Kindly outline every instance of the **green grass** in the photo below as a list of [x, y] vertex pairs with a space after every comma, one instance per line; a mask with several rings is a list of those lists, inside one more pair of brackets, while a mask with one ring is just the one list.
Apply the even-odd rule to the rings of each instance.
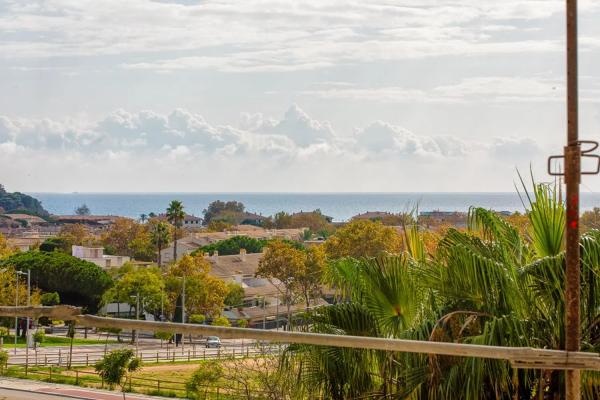
[[[43, 343], [39, 344], [38, 342], [38, 347], [68, 346], [70, 343], [70, 339], [65, 337], [50, 336], [46, 336]], [[106, 340], [91, 339], [75, 338], [73, 342], [73, 346], [82, 345], [92, 345], [97, 344], [102, 345], [106, 343]], [[15, 347], [13, 335], [4, 338], [4, 344], [3, 348], [13, 348]], [[25, 338], [19, 337], [18, 336], [16, 348], [25, 348]], [[117, 340], [109, 340], [108, 344], [117, 343]]]

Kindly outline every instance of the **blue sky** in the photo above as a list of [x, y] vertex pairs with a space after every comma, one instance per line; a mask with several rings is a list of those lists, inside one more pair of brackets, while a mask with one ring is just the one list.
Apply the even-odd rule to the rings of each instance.
[[[564, 89], [564, 0], [406, 0], [350, 1], [328, 0], [294, 1], [250, 0], [239, 1], [65, 0], [0, 0], [0, 180], [9, 190], [46, 191], [512, 191], [516, 168], [527, 171], [530, 164], [540, 180], [548, 179], [544, 173], [546, 156], [561, 151], [565, 134]], [[581, 1], [580, 8], [581, 137], [597, 139], [600, 133], [600, 0]], [[600, 190], [598, 178], [586, 178], [584, 190]]]

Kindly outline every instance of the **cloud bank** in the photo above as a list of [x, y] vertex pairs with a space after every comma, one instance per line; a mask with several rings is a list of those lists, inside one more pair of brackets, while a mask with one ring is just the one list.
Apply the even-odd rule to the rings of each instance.
[[[213, 125], [198, 114], [182, 108], [166, 114], [149, 111], [133, 112], [118, 110], [97, 121], [34, 119], [0, 117], [0, 169], [7, 173], [3, 178], [6, 184], [22, 185], [22, 175], [28, 175], [28, 190], [92, 190], [106, 186], [119, 190], [169, 191], [174, 190], [203, 191], [220, 190], [270, 191], [393, 190], [419, 189], [422, 185], [416, 171], [424, 178], [433, 174], [448, 174], [448, 166], [455, 165], [484, 169], [498, 163], [527, 163], [540, 155], [540, 149], [532, 139], [520, 137], [493, 138], [488, 141], [472, 141], [449, 135], [427, 136], [381, 121], [374, 121], [349, 133], [339, 133], [326, 121], [315, 120], [297, 105], [292, 105], [280, 119], [268, 118], [261, 114], [242, 113], [237, 125]], [[389, 179], [410, 166], [413, 170], [402, 183]], [[48, 174], [55, 176], [53, 180], [43, 179]]]

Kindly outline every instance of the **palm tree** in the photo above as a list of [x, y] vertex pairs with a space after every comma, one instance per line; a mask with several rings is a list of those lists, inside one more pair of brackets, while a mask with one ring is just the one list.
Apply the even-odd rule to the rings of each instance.
[[145, 214], [145, 213], [141, 213], [143, 214], [140, 214], [140, 221], [142, 224], [148, 219], [148, 215]]
[[[341, 259], [331, 264], [325, 278], [329, 285], [337, 290], [341, 301], [335, 305], [319, 308], [307, 314], [308, 322], [303, 329], [315, 332], [441, 341], [503, 346], [561, 349], [564, 342], [564, 208], [552, 186], [534, 184], [533, 194], [526, 193], [530, 228], [525, 237], [515, 228], [494, 212], [480, 208], [470, 209], [468, 231], [450, 230], [438, 241], [436, 250], [430, 254], [424, 253], [423, 236], [412, 226], [405, 236], [405, 253], [373, 259]], [[299, 384], [318, 398], [333, 399], [357, 398], [464, 399], [547, 399], [561, 396], [562, 371], [513, 369], [507, 361], [333, 348], [320, 346], [292, 345], [286, 351], [282, 368], [293, 369]], [[600, 231], [593, 230], [582, 235], [582, 351], [598, 352], [600, 347]], [[582, 373], [583, 398], [592, 399], [600, 392], [600, 373]]]
[[168, 245], [170, 238], [170, 229], [167, 223], [159, 221], [155, 223], [149, 223], [152, 225], [151, 232], [151, 238], [153, 243], [156, 247], [157, 251], [157, 262], [160, 267], [162, 263], [161, 251]]
[[177, 200], [173, 200], [169, 205], [166, 213], [168, 221], [174, 226], [173, 239], [174, 243], [173, 254], [173, 260], [177, 262], [177, 250], [178, 230], [182, 225], [185, 216], [183, 204]]

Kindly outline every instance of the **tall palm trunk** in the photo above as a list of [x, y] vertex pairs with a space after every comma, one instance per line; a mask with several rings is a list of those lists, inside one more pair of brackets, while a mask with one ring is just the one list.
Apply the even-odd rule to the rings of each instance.
[[173, 261], [176, 262], [177, 260], [177, 241], [178, 243], [177, 237], [177, 233], [175, 232], [174, 236], [174, 240], [173, 257]]

